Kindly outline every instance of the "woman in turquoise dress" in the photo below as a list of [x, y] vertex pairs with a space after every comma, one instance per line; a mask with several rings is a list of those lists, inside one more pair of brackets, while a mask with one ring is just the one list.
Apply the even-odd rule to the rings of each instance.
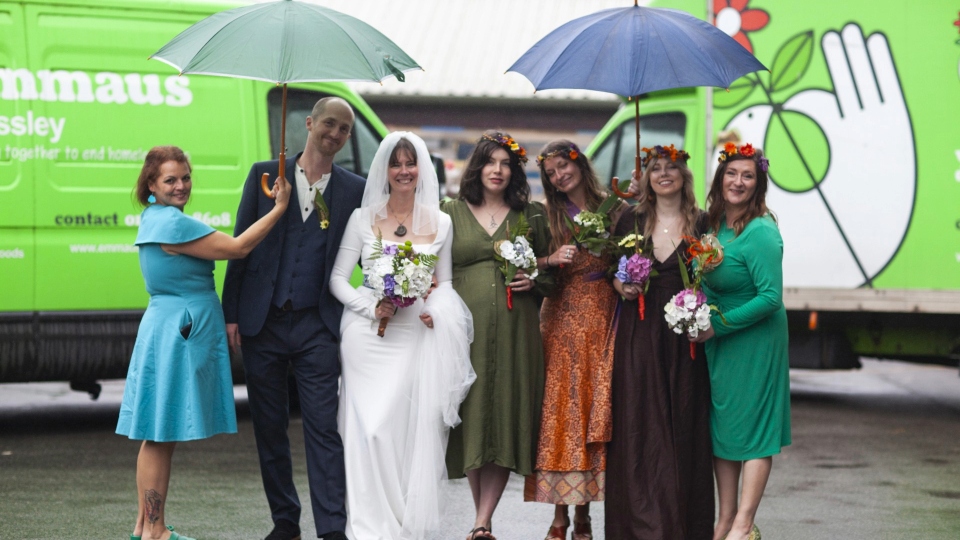
[[183, 214], [192, 186], [191, 167], [183, 151], [174, 146], [154, 147], [147, 155], [135, 189], [136, 199], [147, 208], [141, 214], [137, 239], [140, 263], [150, 301], [142, 319], [130, 362], [116, 433], [142, 441], [137, 466], [138, 516], [131, 539], [191, 540], [166, 528], [164, 511], [175, 442], [206, 438], [219, 433], [236, 433], [236, 423], [231, 374], [223, 314], [213, 280], [214, 260], [246, 257], [283, 215], [289, 201], [290, 185], [282, 178], [274, 183], [275, 208], [235, 239]]
[[495, 539], [492, 529], [492, 518], [512, 471], [524, 476], [533, 472], [544, 385], [543, 348], [539, 324], [537, 294], [546, 295], [554, 282], [549, 274], [541, 273], [533, 279], [520, 271], [508, 286], [493, 251], [495, 241], [507, 238], [507, 230], [522, 214], [530, 227], [530, 244], [537, 257], [547, 257], [550, 240], [545, 208], [542, 204], [529, 201], [530, 192], [523, 166], [526, 161], [525, 151], [507, 134], [489, 130], [482, 135], [469, 159], [461, 184], [459, 200], [447, 202], [440, 208], [451, 217], [454, 234], [452, 247], [453, 287], [472, 312], [475, 336], [470, 351], [471, 361], [477, 377], [460, 408], [462, 423], [451, 431], [446, 460], [449, 478], [468, 477], [475, 506], [475, 520], [466, 540]]
[[791, 443], [787, 317], [782, 298], [782, 269], [783, 243], [774, 217], [764, 204], [768, 181], [768, 162], [760, 149], [728, 143], [723, 151], [708, 198], [710, 228], [723, 246], [724, 258], [719, 267], [704, 276], [704, 290], [710, 303], [717, 305], [723, 316], [713, 315], [710, 328], [696, 340], [705, 343], [711, 389], [711, 430], [719, 505], [719, 513], [713, 540], [760, 540], [760, 530], [753, 522], [772, 467], [772, 456]]

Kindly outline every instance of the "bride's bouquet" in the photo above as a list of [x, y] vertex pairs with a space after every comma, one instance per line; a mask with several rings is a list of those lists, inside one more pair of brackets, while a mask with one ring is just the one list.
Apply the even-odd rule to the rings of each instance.
[[[681, 275], [685, 288], [671, 298], [664, 308], [666, 321], [671, 329], [678, 334], [687, 334], [690, 339], [696, 339], [701, 332], [710, 328], [711, 311], [715, 311], [723, 317], [716, 305], [708, 305], [706, 296], [701, 289], [701, 282], [704, 274], [716, 268], [723, 261], [723, 251], [721, 245], [714, 235], [704, 235], [700, 240], [690, 237], [683, 237], [689, 244], [687, 251], [687, 263], [692, 263], [692, 279], [686, 274], [684, 260], [681, 259]], [[690, 357], [695, 359], [695, 344], [690, 342]]]
[[[432, 273], [438, 259], [436, 255], [419, 253], [414, 250], [410, 241], [395, 245], [383, 245], [382, 237], [379, 233], [373, 247], [374, 252], [369, 258], [375, 262], [364, 273], [364, 285], [373, 290], [374, 297], [378, 300], [377, 307], [386, 301], [400, 308], [409, 306], [426, 295], [432, 285]], [[385, 317], [380, 320], [377, 336], [383, 337], [389, 319]]]
[[502, 262], [500, 269], [505, 278], [508, 309], [512, 310], [512, 290], [509, 285], [515, 277], [518, 271], [523, 270], [532, 281], [538, 276], [536, 257], [530, 244], [529, 237], [531, 230], [523, 214], [520, 214], [519, 219], [512, 228], [508, 225], [506, 229], [507, 238], [496, 242], [494, 246], [496, 259]]

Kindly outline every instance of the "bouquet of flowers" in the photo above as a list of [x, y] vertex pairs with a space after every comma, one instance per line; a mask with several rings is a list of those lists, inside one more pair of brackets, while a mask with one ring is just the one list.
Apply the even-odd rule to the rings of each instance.
[[[664, 308], [666, 321], [671, 329], [678, 334], [686, 333], [691, 339], [695, 339], [701, 331], [707, 330], [710, 326], [711, 311], [721, 312], [715, 305], [708, 305], [706, 297], [701, 288], [701, 282], [704, 274], [716, 268], [723, 261], [723, 251], [721, 245], [714, 235], [703, 235], [702, 239], [683, 237], [689, 244], [687, 251], [687, 263], [692, 263], [693, 271], [693, 279], [688, 276], [686, 271], [680, 270], [685, 288], [674, 296]], [[691, 341], [690, 346], [691, 359], [695, 359], [695, 344]], [[681, 267], [685, 266], [681, 257]]]
[[506, 229], [507, 239], [497, 241], [494, 245], [495, 258], [503, 263], [500, 268], [505, 279], [508, 309], [512, 310], [512, 290], [509, 285], [515, 277], [518, 271], [523, 270], [532, 281], [538, 274], [536, 257], [530, 244], [529, 235], [531, 230], [523, 214], [521, 214], [516, 224], [511, 228], [508, 222]]
[[[412, 305], [416, 300], [425, 296], [432, 285], [432, 272], [438, 259], [436, 255], [419, 253], [414, 250], [410, 241], [396, 245], [383, 245], [382, 236], [379, 232], [373, 247], [374, 253], [370, 257], [374, 262], [364, 274], [364, 285], [372, 289], [378, 306], [387, 301], [400, 308]], [[378, 336], [383, 337], [389, 318], [381, 318], [378, 330]]]
[[617, 243], [618, 247], [629, 251], [621, 255], [614, 276], [625, 284], [635, 284], [639, 286], [641, 291], [638, 297], [638, 313], [640, 320], [645, 320], [645, 295], [649, 286], [650, 278], [657, 274], [653, 267], [653, 260], [642, 251], [641, 244], [643, 237], [635, 229], [635, 232], [623, 238]]
[[583, 210], [571, 218], [564, 214], [565, 219], [570, 230], [573, 242], [578, 246], [585, 246], [591, 254], [599, 257], [611, 244], [609, 229], [611, 225], [611, 220], [609, 213], [620, 199], [615, 195], [609, 195], [594, 212]]

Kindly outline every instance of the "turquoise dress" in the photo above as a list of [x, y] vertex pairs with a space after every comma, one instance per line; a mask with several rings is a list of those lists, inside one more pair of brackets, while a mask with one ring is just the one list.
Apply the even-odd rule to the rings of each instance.
[[140, 324], [128, 371], [116, 433], [138, 440], [162, 442], [182, 441], [206, 438], [218, 433], [235, 433], [237, 429], [230, 364], [223, 313], [213, 280], [214, 262], [185, 255], [172, 255], [162, 251], [161, 244], [179, 244], [189, 242], [213, 233], [214, 229], [184, 214], [175, 207], [153, 204], [143, 211], [136, 242], [139, 247], [140, 265], [150, 300]]
[[787, 318], [782, 298], [782, 274], [783, 242], [776, 224], [770, 217], [760, 217], [750, 221], [739, 236], [723, 222], [717, 236], [724, 248], [724, 260], [715, 270], [705, 275], [703, 289], [711, 304], [716, 304], [724, 315], [725, 322], [715, 313], [711, 320], [716, 335], [705, 343], [711, 386], [711, 430], [714, 456], [733, 461], [755, 459], [780, 453], [782, 447], [791, 443], [788, 342]]

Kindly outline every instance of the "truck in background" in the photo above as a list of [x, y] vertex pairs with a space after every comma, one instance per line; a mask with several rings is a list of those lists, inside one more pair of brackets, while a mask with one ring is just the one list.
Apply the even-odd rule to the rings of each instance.
[[[697, 88], [658, 92], [640, 97], [642, 145], [673, 144], [690, 152], [701, 204], [715, 170], [722, 132], [763, 148], [770, 161], [771, 183], [766, 202], [776, 214], [784, 242], [784, 299], [790, 320], [791, 366], [839, 368], [858, 366], [860, 356], [955, 364], [960, 357], [960, 43], [960, 5], [951, 0], [872, 2], [868, 0], [833, 1], [757, 0], [661, 0], [653, 6], [682, 9], [715, 24], [757, 56], [770, 70], [745, 76], [725, 89]], [[601, 177], [629, 178], [633, 163], [634, 114], [632, 105], [621, 109], [605, 126], [587, 150]]]
[[[139, 321], [148, 299], [139, 269], [135, 238], [141, 209], [131, 195], [146, 152], [155, 145], [180, 145], [191, 157], [195, 187], [185, 212], [231, 235], [243, 182], [252, 162], [274, 158], [279, 153], [280, 89], [267, 83], [218, 77], [180, 76], [167, 65], [146, 58], [185, 28], [208, 15], [236, 5], [217, 1], [105, 0], [0, 0], [0, 382], [62, 380], [96, 394], [98, 379], [124, 378]], [[358, 114], [352, 138], [336, 158], [339, 165], [364, 176], [386, 128], [364, 101], [344, 84], [292, 84], [288, 100], [287, 134], [288, 156], [303, 149], [306, 136], [304, 121], [317, 99], [330, 95], [343, 97]], [[220, 286], [225, 265], [218, 262], [215, 280]]]

